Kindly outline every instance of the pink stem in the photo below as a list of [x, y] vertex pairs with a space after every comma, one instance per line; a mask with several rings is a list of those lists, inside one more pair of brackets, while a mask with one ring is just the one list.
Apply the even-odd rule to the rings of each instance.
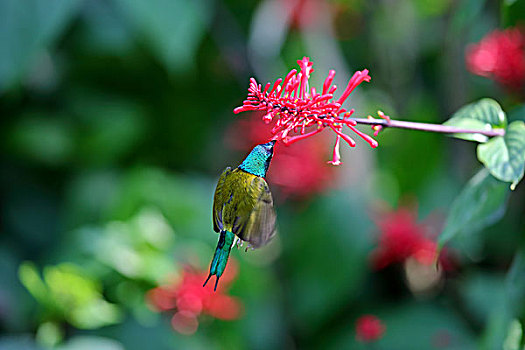
[[392, 120], [389, 121], [380, 119], [352, 118], [348, 120], [354, 120], [357, 124], [372, 125], [380, 125], [384, 127], [389, 127], [407, 129], [416, 130], [449, 134], [462, 133], [474, 134], [477, 133], [490, 137], [497, 136], [505, 136], [505, 129], [480, 130], [478, 129], [467, 129], [444, 125], [404, 121]]

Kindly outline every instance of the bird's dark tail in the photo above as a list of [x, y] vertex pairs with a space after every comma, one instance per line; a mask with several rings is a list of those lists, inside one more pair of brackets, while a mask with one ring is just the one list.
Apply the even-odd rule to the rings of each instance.
[[210, 267], [210, 272], [208, 277], [204, 283], [203, 288], [207, 283], [212, 275], [216, 275], [216, 281], [214, 291], [216, 291], [219, 279], [222, 275], [226, 267], [227, 262], [229, 257], [231, 248], [233, 244], [235, 236], [232, 232], [228, 231], [222, 231], [220, 234], [219, 242], [218, 242], [215, 253], [212, 260]]

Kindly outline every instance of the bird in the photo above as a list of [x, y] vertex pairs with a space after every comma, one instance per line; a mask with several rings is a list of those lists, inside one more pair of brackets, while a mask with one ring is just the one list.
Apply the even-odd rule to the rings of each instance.
[[276, 215], [272, 195], [265, 177], [273, 155], [274, 146], [277, 141], [273, 140], [263, 144], [256, 145], [238, 167], [232, 170], [229, 166], [222, 173], [217, 184], [214, 196], [212, 215], [214, 232], [220, 233], [219, 240], [210, 267], [209, 275], [203, 285], [203, 288], [212, 276], [216, 276], [214, 291], [216, 291], [219, 280], [225, 269], [233, 244], [239, 240], [248, 242], [249, 246], [256, 248], [266, 245], [276, 233]]

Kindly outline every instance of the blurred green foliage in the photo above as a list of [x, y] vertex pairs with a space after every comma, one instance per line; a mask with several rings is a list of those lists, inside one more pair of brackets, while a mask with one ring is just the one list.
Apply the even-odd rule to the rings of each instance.
[[[524, 97], [510, 94], [488, 79], [469, 74], [465, 69], [464, 48], [495, 28], [523, 23], [525, 1], [437, 0], [368, 1], [356, 0], [298, 1], [304, 7], [294, 7], [294, 1], [185, 0], [0, 0], [0, 349], [116, 350], [329, 348], [340, 349], [366, 348], [355, 340], [355, 320], [364, 313], [376, 314], [386, 326], [386, 334], [374, 345], [381, 349], [523, 349], [522, 331], [525, 314], [524, 204], [523, 183], [511, 192], [508, 184], [523, 176], [523, 164], [514, 158], [486, 157], [487, 147], [503, 153], [523, 148]], [[511, 143], [506, 136], [480, 145], [479, 158], [491, 171], [480, 171], [474, 143], [427, 133], [385, 129], [377, 138], [381, 146], [372, 152], [362, 142], [353, 150], [344, 150], [337, 183], [323, 194], [300, 199], [276, 197], [280, 235], [269, 245], [255, 252], [232, 251], [240, 272], [230, 291], [244, 303], [244, 317], [228, 322], [202, 315], [197, 333], [187, 337], [170, 328], [170, 314], [153, 312], [144, 298], [149, 289], [179, 279], [184, 266], [206, 270], [217, 240], [211, 226], [211, 205], [215, 182], [224, 167], [237, 165], [245, 153], [230, 150], [224, 133], [236, 118], [231, 111], [244, 100], [250, 75], [267, 82], [283, 75], [304, 55], [316, 62], [312, 80], [319, 82], [332, 68], [337, 70], [336, 83], [343, 87], [354, 70], [369, 68], [373, 81], [355, 91], [349, 99], [358, 117], [376, 113], [377, 108], [398, 119], [442, 124], [464, 105], [488, 97], [498, 101], [506, 113], [510, 132], [517, 131]], [[430, 294], [413, 293], [399, 265], [375, 272], [370, 265], [370, 255], [378, 239], [378, 208], [399, 206], [408, 201], [417, 203], [419, 218], [432, 220], [456, 258], [456, 266]]]
[[88, 278], [85, 273], [77, 266], [65, 263], [57, 266], [47, 266], [43, 271], [44, 280], [41, 279], [34, 265], [30, 263], [25, 263], [20, 266], [19, 272], [20, 280], [32, 295], [45, 309], [45, 319], [63, 318], [74, 326], [80, 329], [92, 329], [119, 322], [119, 311], [117, 306], [102, 299], [101, 288], [98, 282]]
[[452, 204], [442, 233], [439, 241], [440, 245], [444, 245], [449, 240], [458, 235], [468, 233], [472, 234], [478, 232], [485, 227], [499, 220], [504, 214], [509, 192], [507, 185], [491, 176], [485, 168], [476, 174], [467, 184]]

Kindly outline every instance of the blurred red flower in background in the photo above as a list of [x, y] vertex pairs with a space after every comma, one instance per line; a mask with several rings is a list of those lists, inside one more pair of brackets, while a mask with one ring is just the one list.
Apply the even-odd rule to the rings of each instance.
[[468, 45], [466, 52], [466, 59], [467, 67], [472, 73], [493, 79], [509, 89], [518, 90], [524, 86], [525, 80], [525, 36], [519, 28], [511, 28], [504, 30], [495, 30], [484, 37], [479, 43]]
[[[380, 232], [378, 247], [372, 252], [371, 257], [372, 264], [375, 269], [382, 269], [391, 264], [402, 262], [411, 257], [421, 264], [428, 265], [435, 263], [437, 255], [437, 243], [428, 237], [428, 230], [426, 225], [417, 223], [416, 216], [412, 209], [404, 208], [380, 214], [380, 219], [376, 222]], [[439, 262], [446, 270], [451, 268], [451, 263], [444, 250], [439, 257]]]
[[194, 334], [198, 327], [198, 321], [197, 317], [202, 314], [206, 314], [218, 319], [227, 320], [232, 320], [237, 319], [241, 316], [243, 307], [241, 302], [236, 298], [226, 295], [226, 288], [233, 280], [237, 273], [237, 266], [231, 258], [229, 265], [221, 279], [221, 283], [215, 293], [213, 290], [213, 286], [209, 285], [205, 287], [201, 286], [209, 273], [197, 271], [188, 267], [184, 269], [181, 279], [172, 284], [157, 287], [149, 291], [146, 296], [149, 305], [156, 311], [165, 311], [176, 310], [171, 320], [172, 327], [181, 334]]
[[291, 27], [294, 28], [299, 29], [303, 27], [306, 27], [314, 23], [318, 15], [321, 8], [320, 4], [321, 0], [285, 0], [283, 5], [289, 9], [289, 22]]
[[[304, 198], [313, 194], [322, 192], [335, 185], [335, 169], [327, 165], [324, 160], [326, 155], [323, 150], [328, 142], [326, 135], [319, 135], [319, 137], [307, 139], [299, 145], [294, 144], [289, 146], [277, 144], [267, 178], [270, 183], [278, 186], [280, 193], [285, 197], [289, 196], [299, 198]], [[261, 125], [255, 117], [248, 119], [240, 119], [233, 123], [227, 131], [225, 140], [229, 147], [238, 150], [247, 150], [258, 144], [265, 142], [271, 137], [271, 126], [266, 124]]]
[[373, 315], [362, 315], [356, 322], [356, 340], [363, 342], [371, 342], [380, 339], [385, 332], [386, 328], [379, 318]]

